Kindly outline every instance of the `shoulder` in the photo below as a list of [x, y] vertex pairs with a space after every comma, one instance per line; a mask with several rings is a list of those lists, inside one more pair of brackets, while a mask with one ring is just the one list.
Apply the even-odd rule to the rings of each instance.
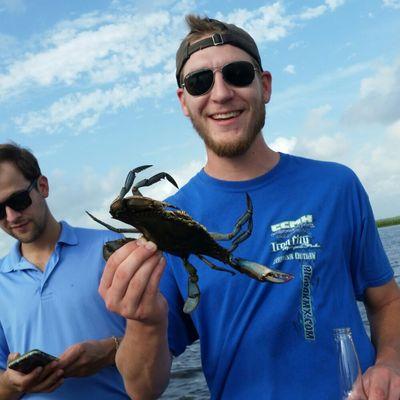
[[11, 247], [9, 252], [1, 258], [0, 259], [0, 272], [9, 272], [13, 267], [19, 263], [21, 256], [19, 252], [19, 242], [15, 242]]
[[96, 242], [100, 242], [104, 243], [108, 241], [113, 240], [119, 239], [124, 236], [120, 234], [109, 230], [103, 229], [96, 229], [84, 227], [75, 227], [68, 224], [62, 221], [63, 226], [63, 230], [65, 229], [66, 236], [76, 236], [79, 242], [85, 241]]
[[349, 167], [343, 164], [337, 162], [316, 160], [304, 157], [290, 155], [286, 155], [288, 158], [289, 169], [308, 174], [313, 178], [317, 179], [341, 181], [344, 182], [360, 182], [354, 171]]
[[166, 199], [166, 202], [170, 203], [178, 207], [185, 208], [185, 204], [191, 204], [195, 201], [198, 196], [204, 195], [203, 187], [201, 184], [201, 180], [202, 170], [195, 175], [184, 185], [174, 194]]

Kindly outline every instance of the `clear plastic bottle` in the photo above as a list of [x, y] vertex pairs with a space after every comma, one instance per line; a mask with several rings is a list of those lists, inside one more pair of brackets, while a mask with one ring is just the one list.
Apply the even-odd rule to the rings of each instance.
[[340, 400], [368, 400], [363, 387], [362, 378], [362, 374], [357, 354], [352, 337], [351, 328], [338, 328], [334, 330], [334, 337], [337, 347], [340, 389]]

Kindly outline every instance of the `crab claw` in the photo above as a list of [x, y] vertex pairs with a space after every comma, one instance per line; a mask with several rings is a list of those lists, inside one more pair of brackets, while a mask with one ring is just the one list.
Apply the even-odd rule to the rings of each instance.
[[200, 291], [199, 287], [197, 283], [197, 279], [192, 279], [192, 277], [189, 277], [188, 284], [188, 296], [184, 304], [183, 311], [184, 313], [189, 314], [198, 306], [200, 299]]
[[165, 178], [172, 184], [177, 188], [179, 188], [178, 185], [172, 176], [166, 173], [165, 174]]
[[124, 198], [124, 197], [129, 191], [132, 186], [136, 176], [136, 173], [140, 172], [150, 167], [152, 167], [152, 165], [145, 165], [143, 166], [137, 167], [129, 171], [124, 185], [121, 189], [120, 193], [116, 200]]
[[268, 281], [274, 283], [284, 283], [288, 282], [293, 279], [293, 275], [276, 270], [271, 269], [265, 266], [252, 261], [247, 260], [239, 258], [233, 258], [234, 265], [231, 265], [241, 272], [246, 274], [251, 277], [263, 282]]

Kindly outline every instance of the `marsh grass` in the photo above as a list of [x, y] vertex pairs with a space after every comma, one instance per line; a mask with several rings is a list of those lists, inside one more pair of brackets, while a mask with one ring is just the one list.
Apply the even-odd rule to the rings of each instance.
[[400, 224], [400, 215], [398, 216], [392, 217], [390, 218], [380, 219], [376, 221], [376, 224], [378, 228], [383, 227], [391, 226]]

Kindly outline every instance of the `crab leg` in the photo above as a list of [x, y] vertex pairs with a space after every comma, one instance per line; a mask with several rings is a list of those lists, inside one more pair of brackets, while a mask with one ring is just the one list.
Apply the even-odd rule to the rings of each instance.
[[229, 270], [224, 268], [219, 267], [213, 264], [207, 259], [204, 256], [197, 254], [197, 257], [201, 260], [211, 268], [215, 270], [226, 272], [231, 273], [229, 274], [235, 275], [235, 272]]
[[198, 280], [198, 276], [195, 267], [188, 262], [187, 258], [182, 258], [183, 263], [185, 268], [189, 275], [188, 280], [188, 297], [184, 303], [183, 312], [188, 314], [192, 312], [197, 306], [200, 300], [200, 290], [198, 284], [197, 285]]
[[263, 282], [265, 281], [269, 281], [273, 283], [285, 283], [293, 279], [293, 275], [279, 271], [271, 269], [265, 266], [255, 262], [246, 260], [241, 258], [237, 258], [231, 257], [229, 264], [240, 272], [244, 273], [249, 276]]
[[245, 241], [251, 234], [253, 226], [252, 216], [253, 210], [252, 204], [250, 196], [246, 193], [247, 208], [244, 214], [240, 217], [236, 223], [233, 231], [227, 234], [215, 233], [210, 233], [210, 234], [214, 240], [219, 241], [231, 240], [233, 238], [238, 235], [241, 229], [246, 222], [248, 223], [248, 227], [246, 230], [233, 240], [231, 247], [228, 251], [231, 252], [235, 250], [241, 242]]
[[116, 228], [102, 221], [95, 217], [87, 211], [85, 212], [94, 220], [107, 228], [112, 231], [119, 233], [140, 233], [140, 231], [134, 228]]
[[251, 217], [248, 222], [248, 227], [246, 231], [245, 231], [237, 237], [232, 241], [232, 244], [228, 251], [231, 252], [232, 252], [237, 248], [239, 244], [247, 239], [251, 234], [253, 226], [253, 222]]
[[124, 238], [122, 239], [118, 239], [111, 241], [106, 242], [103, 247], [103, 256], [106, 261], [107, 261], [112, 254], [117, 250], [128, 242], [136, 240], [137, 239], [131, 238]]

